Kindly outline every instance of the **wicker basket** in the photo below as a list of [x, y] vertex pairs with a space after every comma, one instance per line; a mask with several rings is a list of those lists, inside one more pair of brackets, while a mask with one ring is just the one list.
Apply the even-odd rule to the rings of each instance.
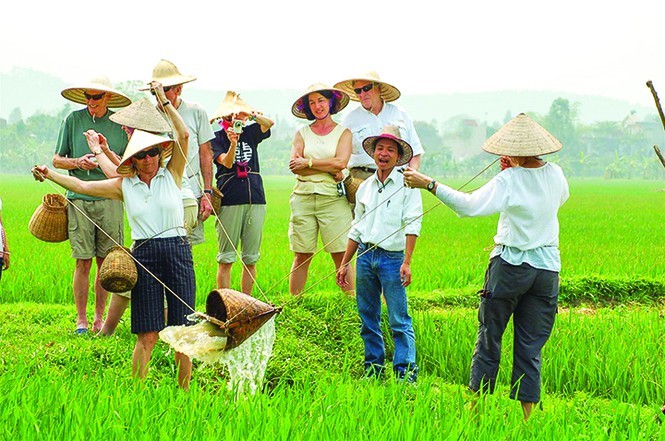
[[218, 289], [210, 292], [206, 302], [206, 313], [214, 319], [213, 323], [217, 324], [224, 330], [228, 330], [228, 337], [225, 349], [233, 349], [245, 341], [267, 322], [273, 316], [282, 310], [241, 292], [229, 289]]
[[137, 282], [138, 275], [136, 266], [128, 248], [116, 246], [110, 250], [103, 263], [99, 271], [99, 277], [102, 287], [108, 291], [114, 293], [121, 293], [131, 291]]
[[46, 242], [62, 242], [68, 239], [67, 200], [62, 196], [58, 194], [47, 194], [43, 196], [41, 205], [37, 207], [30, 220], [28, 226], [29, 231], [37, 238]]
[[356, 200], [355, 195], [359, 186], [363, 181], [362, 179], [349, 175], [344, 179], [343, 183], [345, 187], [347, 198], [350, 204], [355, 204]]
[[215, 187], [212, 188], [213, 192], [211, 200], [212, 204], [213, 212], [214, 215], [219, 215], [219, 212], [221, 208], [221, 202], [223, 195], [220, 190]]

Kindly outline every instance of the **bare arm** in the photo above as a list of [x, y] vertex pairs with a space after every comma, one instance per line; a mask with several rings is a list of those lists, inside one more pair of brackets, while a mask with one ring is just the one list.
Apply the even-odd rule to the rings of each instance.
[[121, 176], [117, 173], [116, 169], [120, 162], [114, 152], [110, 150], [106, 139], [103, 135], [92, 130], [89, 130], [83, 133], [87, 140], [89, 148], [94, 155], [103, 173], [109, 178]]
[[42, 181], [48, 179], [73, 192], [90, 196], [106, 198], [119, 200], [123, 201], [122, 188], [122, 178], [113, 178], [105, 180], [95, 181], [83, 181], [77, 178], [67, 175], [57, 173], [49, 169], [46, 165], [33, 167], [33, 175], [36, 180]]
[[199, 213], [202, 221], [205, 221], [210, 215], [212, 211], [212, 207], [211, 194], [206, 193], [205, 190], [212, 191], [212, 151], [211, 142], [209, 141], [199, 145], [199, 155], [200, 167], [204, 185], [204, 192], [201, 201]]
[[406, 248], [404, 256], [404, 260], [400, 268], [400, 277], [402, 281], [402, 285], [405, 287], [410, 285], [412, 281], [411, 263], [411, 259], [414, 251], [417, 238], [417, 235], [406, 234]]
[[349, 238], [347, 245], [347, 248], [344, 255], [341, 263], [337, 273], [337, 284], [343, 288], [351, 285], [347, 279], [347, 275], [350, 261], [353, 257], [357, 251], [359, 243]]
[[274, 125], [274, 121], [259, 113], [253, 113], [252, 115], [253, 119], [259, 124], [263, 133], [265, 133]]
[[[338, 142], [335, 157], [323, 159], [307, 159], [301, 156], [304, 149], [304, 141], [298, 132], [294, 141], [294, 145], [292, 149], [291, 160], [289, 166], [293, 174], [308, 175], [324, 172], [335, 174], [346, 168], [349, 159], [351, 154], [352, 143], [352, 136], [349, 130], [345, 129]], [[298, 153], [296, 149], [296, 141], [298, 138], [302, 146], [299, 150], [299, 155], [294, 156], [294, 153]]]
[[173, 154], [171, 159], [167, 165], [167, 168], [180, 189], [182, 185], [182, 179], [187, 161], [187, 157], [189, 133], [185, 124], [181, 117], [175, 108], [166, 98], [161, 84], [157, 82], [151, 82], [151, 88], [155, 93], [156, 98], [160, 107], [164, 111], [174, 127], [175, 141], [173, 148]]
[[77, 169], [84, 170], [89, 170], [97, 168], [99, 165], [92, 161], [92, 158], [94, 158], [94, 154], [90, 153], [80, 157], [76, 158], [71, 158], [62, 156], [56, 153], [54, 154], [52, 163], [55, 168], [66, 170], [73, 170]]

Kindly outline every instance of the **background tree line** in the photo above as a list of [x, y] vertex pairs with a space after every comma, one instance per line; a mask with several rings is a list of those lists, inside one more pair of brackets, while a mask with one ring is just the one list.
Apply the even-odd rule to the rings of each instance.
[[[562, 150], [548, 159], [561, 165], [569, 177], [604, 177], [609, 179], [626, 178], [665, 179], [665, 172], [653, 152], [652, 145], [665, 146], [665, 134], [655, 114], [651, 120], [639, 121], [630, 114], [622, 121], [604, 121], [587, 124], [580, 123], [577, 118], [578, 105], [562, 98], [556, 98], [552, 103], [547, 114], [526, 113], [555, 135], [565, 145]], [[426, 151], [422, 167], [423, 172], [437, 176], [464, 177], [474, 175], [495, 158], [481, 151], [481, 140], [495, 133], [502, 125], [499, 121], [476, 128], [462, 123], [444, 130], [439, 127], [436, 120], [413, 122]], [[50, 163], [61, 123], [66, 115], [74, 108], [68, 102], [55, 114], [38, 113], [23, 119], [19, 108], [14, 109], [7, 120], [0, 119], [0, 173], [26, 173], [37, 163]], [[262, 173], [270, 175], [289, 175], [288, 164], [292, 139], [295, 132], [303, 123], [290, 117], [286, 118], [278, 116], [270, 138], [262, 143], [259, 151]], [[468, 141], [469, 155], [462, 157], [453, 154], [452, 143]], [[135, 84], [123, 84], [122, 89], [135, 99], [129, 91], [136, 89]], [[472, 129], [481, 134], [480, 138], [472, 139]], [[504, 119], [503, 124], [514, 116], [508, 111]]]

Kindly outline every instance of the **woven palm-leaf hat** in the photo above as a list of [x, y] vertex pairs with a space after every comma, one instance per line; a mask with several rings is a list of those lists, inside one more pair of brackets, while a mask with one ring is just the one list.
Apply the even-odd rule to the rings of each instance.
[[118, 124], [132, 128], [154, 133], [167, 133], [172, 132], [172, 128], [163, 116], [147, 98], [143, 98], [116, 112], [109, 117], [110, 120]]
[[376, 84], [379, 84], [381, 89], [381, 98], [386, 102], [391, 102], [397, 100], [401, 95], [400, 91], [394, 86], [381, 80], [377, 72], [373, 71], [365, 72], [359, 76], [336, 83], [334, 87], [342, 90], [348, 94], [351, 100], [356, 101], [360, 101], [354, 90], [354, 83], [357, 81], [365, 81]]
[[248, 104], [234, 91], [227, 91], [225, 96], [210, 120], [211, 123], [216, 120], [234, 114], [245, 113], [250, 114], [256, 110]]
[[522, 157], [546, 155], [560, 150], [563, 147], [560, 141], [544, 128], [525, 114], [521, 113], [504, 125], [483, 144], [482, 149], [489, 153], [502, 156], [511, 156]]
[[[196, 77], [188, 75], [181, 74], [175, 64], [167, 60], [161, 59], [153, 69], [151, 82], [152, 81], [160, 82], [163, 87], [169, 87], [187, 83], [196, 80]], [[138, 89], [143, 91], [150, 90], [149, 86]]]
[[116, 169], [117, 173], [125, 176], [130, 175], [134, 172], [131, 161], [132, 157], [141, 151], [148, 149], [154, 146], [161, 145], [162, 149], [162, 159], [167, 158], [172, 155], [174, 141], [166, 135], [162, 134], [155, 134], [137, 129], [134, 131], [119, 165]]
[[305, 109], [309, 104], [306, 100], [311, 93], [320, 93], [324, 91], [332, 93], [336, 98], [332, 109], [330, 109], [330, 114], [333, 115], [338, 113], [348, 105], [350, 98], [348, 93], [343, 90], [334, 87], [330, 87], [322, 83], [314, 83], [308, 87], [306, 91], [293, 103], [291, 110], [293, 115], [302, 119], [307, 119], [307, 114], [305, 113]]
[[395, 165], [400, 166], [408, 164], [413, 156], [413, 150], [409, 143], [400, 138], [400, 134], [399, 127], [392, 125], [387, 125], [382, 129], [382, 133], [380, 135], [367, 137], [362, 141], [362, 146], [365, 151], [370, 157], [374, 158], [374, 151], [376, 147], [376, 143], [381, 139], [389, 139], [396, 142], [401, 149], [401, 152]]
[[131, 99], [129, 98], [119, 91], [113, 88], [109, 79], [105, 77], [97, 77], [85, 83], [77, 84], [73, 86], [66, 88], [61, 91], [61, 95], [68, 100], [80, 104], [86, 105], [86, 99], [84, 93], [91, 90], [105, 92], [110, 95], [106, 106], [113, 108], [125, 107], [131, 104]]

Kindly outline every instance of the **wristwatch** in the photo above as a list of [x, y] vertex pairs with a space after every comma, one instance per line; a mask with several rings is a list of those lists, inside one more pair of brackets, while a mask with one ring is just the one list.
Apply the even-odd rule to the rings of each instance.
[[436, 184], [436, 182], [437, 181], [433, 180], [426, 186], [427, 190], [431, 192], [434, 188]]
[[212, 189], [205, 189], [204, 188], [203, 193], [210, 195], [214, 194], [213, 193]]
[[102, 154], [102, 150], [100, 149], [101, 150], [93, 151], [93, 152], [95, 156], [98, 156]]

